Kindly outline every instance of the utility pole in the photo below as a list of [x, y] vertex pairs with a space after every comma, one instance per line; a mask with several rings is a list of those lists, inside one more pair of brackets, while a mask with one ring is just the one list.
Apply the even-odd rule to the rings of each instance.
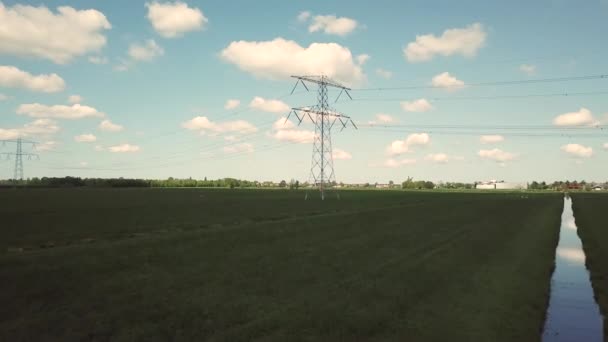
[[297, 80], [292, 92], [292, 94], [300, 83], [307, 91], [309, 89], [306, 83], [316, 84], [318, 87], [317, 100], [317, 104], [311, 107], [292, 108], [287, 118], [294, 114], [298, 120], [298, 126], [307, 116], [315, 126], [315, 131], [311, 166], [309, 180], [314, 186], [318, 187], [322, 200], [325, 200], [325, 190], [331, 187], [335, 179], [332, 148], [331, 131], [335, 123], [339, 122], [342, 130], [346, 127], [349, 121], [356, 130], [356, 126], [349, 116], [340, 113], [331, 108], [328, 103], [328, 87], [340, 89], [340, 92], [336, 100], [345, 92], [349, 98], [353, 99], [348, 92], [350, 89], [332, 80], [326, 76], [323, 75], [319, 76], [291, 76]]
[[32, 147], [35, 147], [36, 142], [22, 139], [21, 137], [11, 140], [1, 140], [4, 147], [7, 143], [16, 143], [16, 153], [0, 153], [0, 155], [5, 155], [7, 159], [10, 159], [10, 156], [15, 156], [14, 175], [13, 179], [16, 181], [19, 180], [23, 180], [24, 176], [23, 158], [24, 156], [28, 158], [28, 161], [35, 157], [38, 161], [40, 157], [36, 154], [23, 152], [23, 143], [27, 143], [32, 144]]

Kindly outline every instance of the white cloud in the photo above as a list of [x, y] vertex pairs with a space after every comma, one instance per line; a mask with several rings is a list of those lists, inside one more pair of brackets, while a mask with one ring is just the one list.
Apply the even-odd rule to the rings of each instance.
[[298, 22], [305, 22], [310, 18], [311, 14], [309, 11], [303, 11], [299, 13], [297, 17]]
[[559, 126], [572, 126], [589, 125], [593, 125], [598, 123], [594, 118], [590, 110], [586, 108], [581, 108], [576, 112], [571, 112], [562, 114], [556, 117], [553, 121], [554, 125]]
[[20, 105], [17, 110], [17, 114], [26, 115], [31, 117], [44, 118], [71, 119], [78, 119], [90, 117], [104, 117], [105, 114], [92, 107], [75, 104], [71, 106], [59, 105], [48, 106], [37, 103]]
[[528, 75], [534, 75], [536, 72], [536, 66], [534, 65], [523, 64], [519, 66], [519, 70], [524, 73]]
[[225, 135], [224, 140], [231, 142], [235, 142], [239, 140], [238, 137], [237, 137], [233, 135], [229, 135], [231, 136], [226, 136]]
[[197, 8], [191, 8], [185, 3], [180, 1], [161, 3], [155, 2], [145, 4], [148, 9], [148, 13], [147, 17], [156, 31], [162, 36], [166, 38], [173, 38], [182, 36], [185, 33], [192, 31], [204, 29], [208, 21], [201, 10]]
[[76, 57], [99, 51], [106, 43], [106, 38], [102, 32], [112, 27], [103, 13], [93, 9], [83, 10], [77, 10], [68, 6], [58, 7], [56, 13], [43, 6], [37, 7], [18, 4], [8, 8], [0, 1], [0, 54], [9, 54], [19, 56], [47, 59], [59, 64], [66, 64]]
[[250, 102], [249, 107], [261, 111], [279, 114], [280, 113], [285, 113], [290, 111], [291, 107], [285, 103], [279, 100], [271, 99], [265, 99], [257, 96]]
[[123, 130], [124, 128], [123, 126], [113, 123], [109, 120], [104, 120], [99, 124], [98, 128], [99, 130], [109, 132], [118, 132]]
[[379, 113], [375, 115], [377, 122], [382, 123], [389, 123], [394, 122], [394, 121], [393, 117], [387, 114]]
[[55, 141], [47, 141], [40, 143], [36, 144], [34, 148], [36, 152], [41, 152], [53, 150], [57, 145], [57, 142]]
[[164, 55], [164, 49], [157, 44], [153, 39], [149, 39], [143, 45], [137, 43], [131, 44], [128, 51], [128, 55], [134, 60], [139, 61], [150, 61], [159, 56]]
[[350, 18], [342, 17], [337, 17], [333, 15], [319, 15], [314, 17], [308, 29], [310, 33], [315, 32], [322, 31], [327, 34], [331, 34], [335, 35], [344, 36], [350, 33], [356, 29], [358, 25], [357, 21]]
[[17, 129], [8, 129], [0, 128], [0, 140], [15, 139], [21, 136], [21, 132]]
[[389, 155], [397, 155], [409, 152], [411, 147], [416, 146], [422, 146], [430, 144], [430, 136], [426, 133], [414, 133], [407, 136], [406, 140], [398, 140], [394, 141], [388, 146], [387, 151]]
[[273, 125], [273, 130], [270, 134], [271, 137], [275, 139], [281, 141], [285, 141], [306, 144], [314, 142], [315, 135], [315, 131], [306, 130], [302, 130], [296, 129], [296, 125], [290, 120], [288, 120], [284, 117], [277, 120]]
[[239, 107], [240, 105], [240, 101], [235, 99], [231, 99], [227, 100], [224, 106], [224, 109], [229, 110], [235, 109]]
[[224, 147], [223, 150], [226, 153], [250, 153], [254, 152], [254, 147], [252, 144], [248, 143], [238, 143], [240, 144], [236, 144], [229, 146]]
[[604, 149], [608, 150], [608, 143], [604, 143], [603, 146]]
[[593, 155], [593, 151], [592, 147], [589, 147], [578, 144], [566, 144], [561, 147], [562, 151], [576, 157], [588, 158], [592, 156]]
[[189, 130], [198, 131], [202, 134], [209, 132], [213, 134], [226, 133], [243, 133], [241, 134], [256, 132], [257, 128], [249, 122], [242, 120], [219, 122], [214, 122], [203, 116], [198, 116], [183, 123], [182, 127]]
[[[65, 87], [65, 83], [63, 79], [56, 74], [43, 74], [35, 76], [27, 72], [21, 70], [13, 66], [0, 66], [0, 87], [26, 89], [31, 91], [49, 93], [61, 92]], [[0, 28], [0, 44], [1, 46], [2, 32]]]
[[4, 101], [9, 99], [10, 97], [4, 94], [0, 93], [0, 101]]
[[334, 160], [348, 160], [352, 159], [352, 155], [348, 152], [344, 151], [345, 150], [335, 148], [333, 151], [332, 155]]
[[370, 55], [366, 54], [361, 54], [356, 57], [357, 63], [357, 64], [361, 66], [367, 62], [371, 57]]
[[379, 69], [376, 69], [376, 74], [381, 77], [385, 79], [389, 79], [392, 78], [393, 73], [390, 71], [381, 68], [377, 68]]
[[97, 145], [94, 147], [95, 151], [105, 151], [105, 148], [101, 145]]
[[439, 88], [443, 88], [454, 89], [464, 87], [465, 83], [449, 74], [449, 72], [444, 72], [433, 77], [431, 82], [432, 86]]
[[412, 101], [405, 101], [401, 102], [401, 107], [404, 111], [409, 112], [425, 112], [429, 111], [433, 109], [433, 107], [429, 101], [423, 98]]
[[88, 166], [88, 162], [82, 161], [79, 163], [79, 166], [83, 167], [87, 167]]
[[443, 153], [439, 153], [435, 154], [428, 154], [425, 158], [425, 160], [430, 161], [436, 163], [447, 163], [450, 159], [447, 154]]
[[72, 95], [68, 97], [68, 103], [71, 104], [78, 104], [82, 103], [84, 99], [79, 95]]
[[305, 144], [314, 142], [315, 133], [313, 131], [305, 130], [287, 129], [289, 130], [280, 130], [274, 133], [274, 138], [280, 141], [285, 141]]
[[440, 37], [430, 34], [416, 36], [415, 42], [410, 42], [404, 50], [405, 56], [409, 62], [418, 62], [429, 61], [436, 55], [449, 56], [459, 54], [468, 57], [472, 57], [476, 55], [478, 50], [483, 46], [487, 35], [483, 27], [480, 23], [475, 23], [464, 28], [457, 28], [445, 30]]
[[272, 127], [273, 127], [274, 130], [282, 130], [289, 129], [293, 129], [297, 126], [290, 120], [288, 120], [284, 117], [283, 117], [274, 122]]
[[407, 165], [412, 165], [416, 164], [416, 160], [414, 159], [404, 159], [398, 160], [390, 158], [385, 161], [383, 165], [386, 167], [392, 168], [396, 168], [400, 166]]
[[481, 150], [477, 153], [481, 158], [493, 160], [497, 162], [504, 163], [508, 161], [514, 160], [517, 156], [515, 154], [501, 150], [500, 149], [494, 148], [495, 149], [487, 150]]
[[323, 74], [343, 83], [352, 84], [362, 82], [365, 77], [361, 66], [356, 63], [350, 50], [335, 43], [313, 43], [308, 47], [303, 47], [293, 41], [286, 40], [282, 38], [277, 38], [271, 41], [234, 41], [220, 53], [224, 60], [237, 66], [242, 70], [252, 74], [257, 77], [271, 79], [285, 79], [293, 75], [318, 75]]
[[95, 142], [97, 139], [95, 135], [91, 134], [84, 134], [76, 136], [75, 135], [74, 140], [77, 142], [85, 142], [83, 143]]
[[0, 139], [14, 139], [19, 137], [38, 136], [46, 136], [51, 135], [59, 131], [60, 128], [57, 125], [55, 121], [48, 119], [38, 119], [26, 124], [20, 128], [14, 128], [6, 129], [0, 128]]
[[504, 137], [501, 135], [483, 135], [481, 136], [480, 137], [480, 143], [485, 144], [491, 144], [498, 143], [504, 141]]
[[120, 144], [122, 145], [117, 145], [109, 147], [108, 149], [110, 152], [117, 153], [131, 153], [140, 151], [140, 147], [136, 145], [126, 144]]
[[98, 65], [107, 64], [108, 62], [108, 58], [103, 56], [90, 56], [88, 59], [90, 63], [96, 64]]

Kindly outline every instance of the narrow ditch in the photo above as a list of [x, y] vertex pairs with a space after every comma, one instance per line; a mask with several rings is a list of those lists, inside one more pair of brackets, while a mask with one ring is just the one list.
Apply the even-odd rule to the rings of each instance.
[[542, 341], [586, 341], [590, 342], [603, 340], [603, 320], [591, 286], [590, 275], [585, 265], [585, 255], [580, 238], [577, 233], [577, 228], [572, 209], [572, 200], [567, 195], [564, 199], [564, 207], [561, 219], [560, 236], [555, 259], [556, 267], [552, 276], [550, 299], [542, 337]]

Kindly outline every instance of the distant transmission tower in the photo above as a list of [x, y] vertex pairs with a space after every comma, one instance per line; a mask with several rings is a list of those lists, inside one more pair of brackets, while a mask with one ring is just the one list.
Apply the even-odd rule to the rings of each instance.
[[325, 200], [325, 190], [332, 187], [335, 182], [335, 178], [332, 149], [331, 130], [336, 122], [341, 123], [341, 130], [345, 128], [349, 122], [357, 129], [350, 117], [340, 113], [331, 108], [328, 103], [328, 87], [333, 87], [341, 90], [336, 100], [337, 101], [344, 92], [349, 98], [353, 99], [348, 92], [350, 89], [332, 80], [326, 76], [323, 75], [319, 76], [293, 76], [297, 81], [291, 93], [293, 93], [300, 83], [307, 91], [309, 89], [305, 82], [318, 84], [317, 104], [311, 107], [292, 108], [287, 118], [288, 120], [292, 113], [297, 117], [299, 126], [307, 116], [314, 124], [315, 130], [312, 158], [309, 180], [314, 186], [319, 188], [322, 200]]
[[37, 154], [29, 153], [24, 153], [22, 148], [23, 143], [27, 143], [32, 144], [32, 147], [35, 147], [36, 142], [22, 139], [23, 138], [18, 138], [14, 140], [2, 140], [3, 146], [7, 143], [16, 143], [16, 153], [0, 153], [0, 155], [4, 155], [8, 159], [10, 159], [10, 156], [15, 156], [14, 175], [14, 180], [23, 180], [24, 176], [23, 157], [27, 157], [29, 161], [33, 158], [39, 159], [39, 156]]

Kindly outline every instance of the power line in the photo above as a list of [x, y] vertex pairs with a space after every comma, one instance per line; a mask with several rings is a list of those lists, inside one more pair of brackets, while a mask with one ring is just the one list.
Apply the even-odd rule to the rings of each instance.
[[[508, 99], [530, 98], [549, 97], [567, 97], [584, 96], [603, 95], [607, 95], [608, 91], [592, 91], [588, 92], [572, 92], [536, 94], [525, 94], [507, 95], [485, 96], [463, 96], [441, 97], [431, 97], [427, 100], [434, 101], [448, 101], [471, 100], [485, 100]], [[404, 98], [356, 98], [356, 97], [351, 100], [356, 101], [383, 102], [391, 102], [404, 101]]]
[[[608, 79], [608, 74], [598, 74], [596, 75], [589, 75], [579, 76], [563, 77], [549, 78], [535, 79], [521, 80], [499, 81], [468, 83], [464, 87], [500, 86], [524, 84], [551, 83], [561, 82], [578, 81], [595, 80]], [[426, 89], [437, 89], [439, 88], [431, 85], [411, 85], [407, 86], [385, 87], [351, 89], [354, 91], [380, 91], [403, 90]]]

